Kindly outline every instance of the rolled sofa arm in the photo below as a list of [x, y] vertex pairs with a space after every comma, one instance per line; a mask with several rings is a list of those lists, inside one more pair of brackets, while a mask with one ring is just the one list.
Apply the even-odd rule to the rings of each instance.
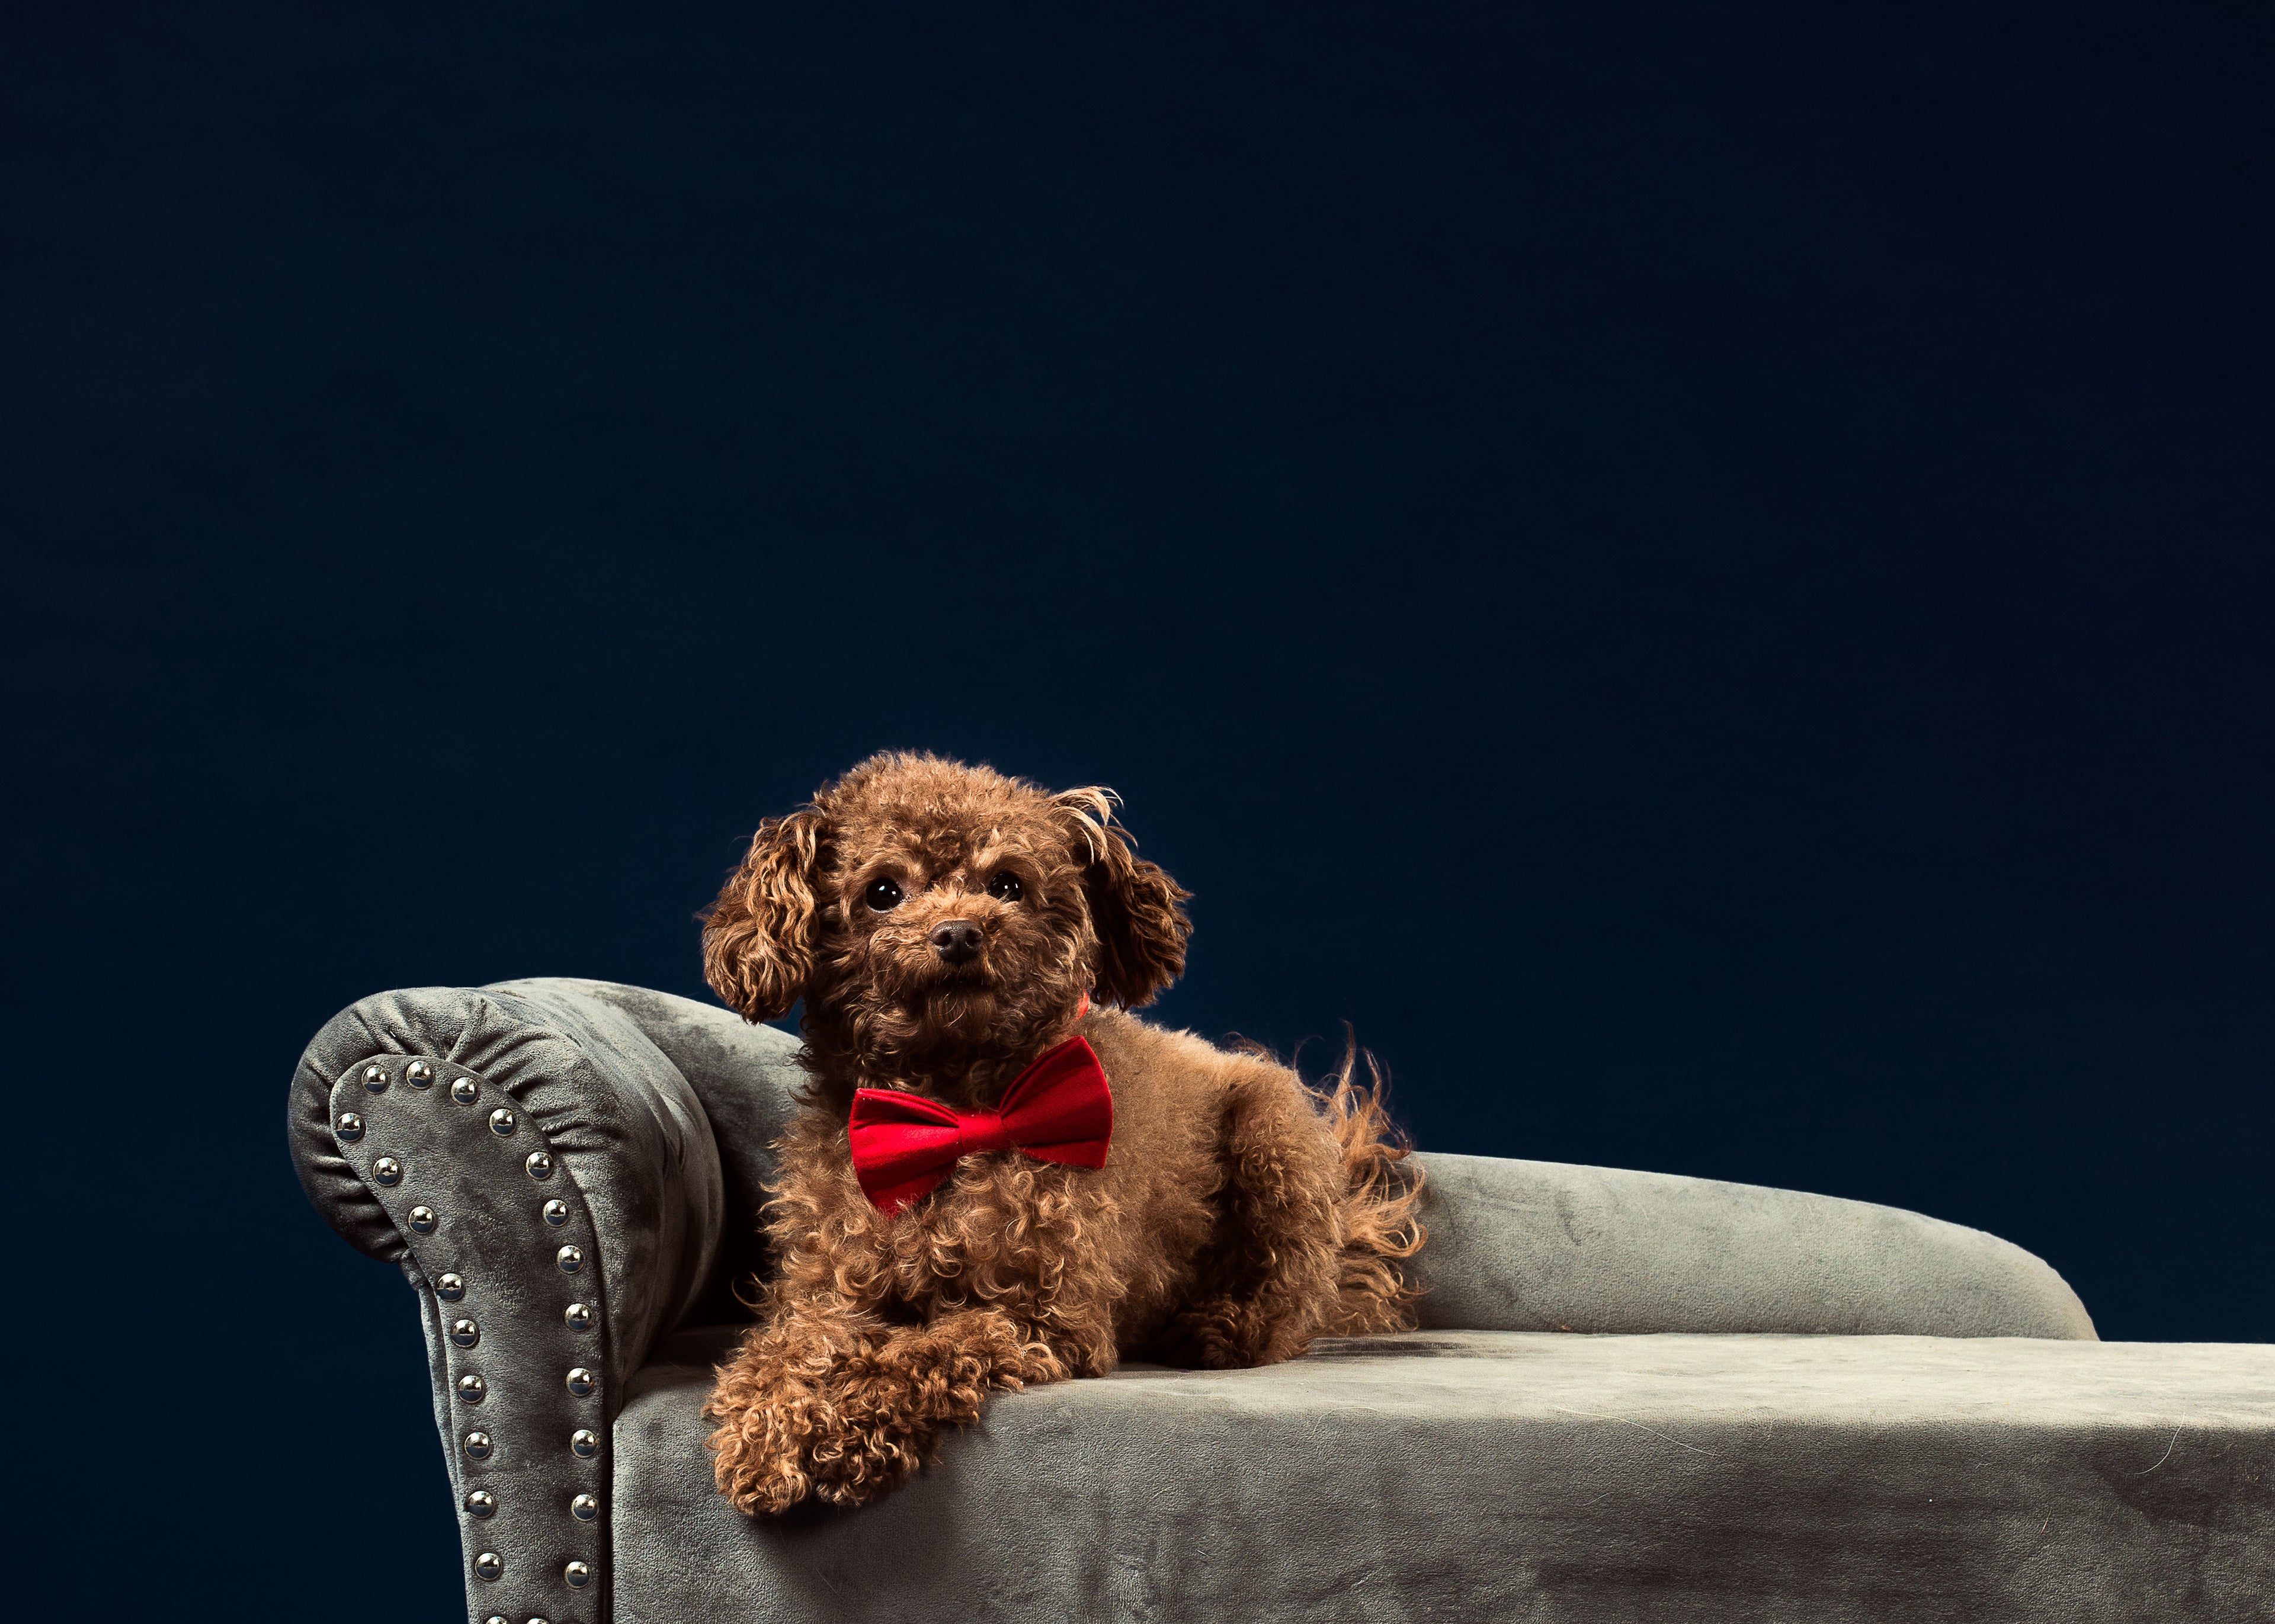
[[289, 1130], [295, 1166], [314, 1205], [359, 1250], [400, 1265], [419, 1295], [433, 1377], [435, 1410], [459, 1510], [470, 1618], [602, 1622], [609, 1614], [608, 1440], [630, 1374], [703, 1292], [721, 1242], [722, 1196], [719, 1154], [707, 1115], [681, 1072], [624, 1012], [562, 983], [519, 984], [479, 990], [427, 987], [365, 999], [328, 1023], [305, 1051], [291, 1088]]

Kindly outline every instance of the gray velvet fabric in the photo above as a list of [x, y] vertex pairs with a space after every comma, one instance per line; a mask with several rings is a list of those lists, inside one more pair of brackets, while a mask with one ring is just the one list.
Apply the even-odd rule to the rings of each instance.
[[307, 1046], [295, 1076], [288, 1127], [296, 1167], [312, 1202], [342, 1235], [371, 1255], [399, 1262], [407, 1249], [363, 1177], [375, 1148], [366, 1144], [352, 1166], [334, 1139], [329, 1098], [336, 1079], [374, 1056], [427, 1055], [438, 1065], [473, 1071], [529, 1114], [593, 1209], [617, 1352], [628, 1368], [638, 1365], [654, 1338], [680, 1321], [710, 1280], [726, 1216], [720, 1160], [708, 1112], [677, 1069], [633, 1018], [570, 985], [527, 981], [488, 989], [424, 988], [385, 993], [361, 1001], [330, 1021]]
[[[577, 1603], [601, 1599], [608, 1582], [605, 1439], [622, 1381], [591, 1207], [537, 1125], [475, 1069], [388, 1055], [351, 1066], [331, 1091], [334, 1123], [351, 1114], [362, 1125], [340, 1137], [345, 1160], [373, 1172], [370, 1189], [410, 1250], [404, 1268], [419, 1301], [432, 1377], [434, 1402], [459, 1516], [470, 1616], [561, 1617]], [[527, 1166], [531, 1154], [554, 1158], [536, 1178]], [[581, 1455], [571, 1444], [580, 1427], [594, 1445]], [[570, 1512], [579, 1496], [588, 1497], [585, 1518]]]
[[593, 980], [546, 978], [503, 983], [491, 990], [568, 996], [607, 1006], [626, 1017], [665, 1055], [695, 1094], [711, 1126], [724, 1179], [726, 1227], [732, 1237], [752, 1229], [763, 1184], [775, 1172], [773, 1145], [793, 1115], [805, 1074], [796, 1062], [800, 1040], [775, 1026], [752, 1024], [729, 1009], [648, 989]]
[[[717, 1278], [726, 1196], [709, 1111], [664, 1051], [616, 1005], [567, 984], [532, 982], [479, 990], [424, 988], [364, 1000], [328, 1023], [305, 1052], [291, 1089], [287, 1131], [304, 1188], [330, 1224], [359, 1249], [402, 1265], [419, 1297], [440, 1430], [460, 1527], [469, 1618], [607, 1619], [610, 1581], [607, 1440], [630, 1373]], [[526, 1159], [534, 1152], [553, 1157], [547, 1178], [532, 1177]], [[589, 1429], [599, 1446], [587, 1455], [571, 1446], [578, 1428]], [[504, 1134], [490, 1126], [500, 1107], [513, 1114]], [[346, 1113], [362, 1119], [350, 1136], [340, 1131]], [[463, 1079], [474, 1097], [462, 1104], [454, 1089]]]
[[[1275, 1618], [1619, 1620], [2273, 1617], [2268, 1549], [2275, 1383], [2269, 1349], [2100, 1346], [2077, 1299], [2045, 1265], [1994, 1237], [1893, 1210], [1788, 1191], [1552, 1164], [1429, 1154], [1422, 1333], [1337, 1345], [1278, 1370], [1207, 1375], [1143, 1370], [1000, 1398], [916, 1484], [864, 1511], [747, 1522], [713, 1493], [699, 1407], [734, 1328], [666, 1334], [693, 1311], [730, 1318], [729, 1281], [757, 1265], [755, 1212], [800, 1081], [793, 1038], [691, 1001], [609, 983], [542, 980], [382, 994], [343, 1012], [312, 1041], [291, 1087], [291, 1143], [310, 1199], [359, 1249], [402, 1265], [419, 1291], [468, 1560], [470, 1614], [575, 1620]], [[335, 1128], [373, 1062], [397, 1079], [366, 1109], [367, 1136], [344, 1144]], [[598, 1392], [568, 1394], [562, 1365], [601, 1348]], [[598, 1457], [575, 1458], [565, 1435], [593, 1408], [602, 1418]], [[565, 1280], [554, 1259], [571, 1236], [597, 1258], [596, 1274]], [[552, 1183], [529, 1182], [521, 1158], [541, 1143], [560, 1158]], [[522, 1114], [516, 1137], [494, 1137], [481, 1124], [499, 1099]], [[586, 1278], [597, 1284], [592, 1330], [563, 1320]], [[446, 1268], [471, 1282], [462, 1305], [438, 1302], [430, 1284]], [[1848, 1334], [1571, 1336], [1560, 1330]], [[462, 1072], [482, 1090], [478, 1109], [445, 1103]], [[464, 1374], [489, 1383], [477, 1415], [455, 1393]], [[434, 1088], [407, 1091], [409, 1057], [436, 1066]], [[442, 1227], [412, 1235], [411, 1205], [436, 1205]], [[495, 1485], [495, 1515], [468, 1516], [465, 1495]], [[398, 1184], [371, 1182], [380, 1153], [405, 1164]], [[483, 1321], [472, 1348], [450, 1342], [455, 1318]], [[604, 1507], [588, 1524], [565, 1514], [580, 1492]], [[503, 1559], [498, 1581], [471, 1576], [482, 1549]], [[464, 1433], [490, 1431], [495, 1453], [472, 1461]], [[594, 1582], [565, 1589], [568, 1560], [588, 1560]], [[556, 1231], [539, 1209], [557, 1194], [571, 1209]]]
[[[1518, 1330], [1764, 1332], [2092, 1337], [2091, 1322], [2076, 1297], [2046, 1264], [1999, 1238], [1896, 1209], [1796, 1192], [1665, 1175], [1431, 1153], [1425, 1212], [1433, 1238], [1422, 1260], [1425, 1327]], [[751, 1238], [762, 1182], [774, 1170], [771, 1146], [795, 1108], [797, 1039], [773, 1027], [750, 1025], [728, 1010], [664, 993], [605, 982], [556, 979], [503, 984], [498, 989], [606, 1005], [633, 1021], [692, 1085], [714, 1128], [725, 1182], [727, 1274], [745, 1273], [759, 1262]]]
[[659, 1352], [617, 1419], [616, 1554], [618, 1624], [901, 1620], [1290, 1620], [1853, 1621], [2264, 1620], [2275, 1614], [2275, 1348], [1908, 1337], [1597, 1336], [1468, 1332], [1331, 1344], [1289, 1365], [1221, 1374], [1139, 1370], [996, 1398], [979, 1428], [949, 1440], [936, 1468], [875, 1507], [752, 1523], [713, 1492], [698, 1414], [717, 1340], [688, 1334]]
[[1433, 1154], [1420, 1158], [1428, 1171], [1423, 1213], [1431, 1235], [1418, 1272], [1430, 1288], [1419, 1305], [1424, 1328], [1611, 1332], [1740, 1332], [2090, 1339], [2096, 1334], [2083, 1306], [2052, 1267], [1999, 1237], [1896, 1209], [1804, 1193], [1672, 1175], [1522, 1160]]
[[777, 1027], [751, 1024], [729, 1010], [653, 990], [601, 981], [549, 978], [501, 984], [500, 991], [548, 989], [613, 1008], [637, 1024], [692, 1087], [712, 1126], [721, 1168], [723, 1216], [709, 1286], [701, 1296], [699, 1311], [714, 1320], [740, 1313], [736, 1290], [765, 1267], [756, 1218], [775, 1167], [773, 1147], [794, 1112], [805, 1074], [796, 1062], [799, 1039]]

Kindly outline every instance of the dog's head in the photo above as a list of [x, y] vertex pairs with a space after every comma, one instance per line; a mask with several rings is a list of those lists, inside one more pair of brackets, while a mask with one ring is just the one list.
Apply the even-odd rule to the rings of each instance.
[[762, 824], [744, 862], [705, 918], [706, 977], [724, 1001], [752, 1021], [776, 1017], [804, 997], [807, 1040], [821, 1061], [850, 1060], [872, 1076], [921, 1076], [937, 1069], [1028, 1059], [1042, 1038], [1071, 1022], [1085, 993], [1129, 1008], [1145, 1004], [1181, 973], [1190, 925], [1179, 903], [1189, 895], [1154, 864], [1139, 859], [1112, 812], [1116, 797], [1100, 787], [1053, 795], [1021, 780], [927, 755], [881, 754], [860, 764], [796, 812]]

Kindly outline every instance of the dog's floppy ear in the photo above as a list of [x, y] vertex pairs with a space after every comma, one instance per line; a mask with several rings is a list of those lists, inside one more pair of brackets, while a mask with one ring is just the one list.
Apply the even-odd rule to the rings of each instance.
[[821, 814], [811, 809], [763, 821], [743, 863], [704, 915], [704, 964], [707, 981], [726, 1003], [753, 1022], [781, 1016], [801, 997], [812, 970], [818, 923], [813, 888], [822, 825]]
[[1191, 923], [1179, 903], [1190, 895], [1155, 864], [1138, 858], [1125, 831], [1113, 820], [1112, 809], [1118, 797], [1107, 789], [1089, 786], [1054, 797], [1054, 809], [1074, 853], [1084, 861], [1084, 884], [1098, 949], [1093, 989], [1102, 1001], [1133, 1009], [1147, 1003], [1182, 973]]

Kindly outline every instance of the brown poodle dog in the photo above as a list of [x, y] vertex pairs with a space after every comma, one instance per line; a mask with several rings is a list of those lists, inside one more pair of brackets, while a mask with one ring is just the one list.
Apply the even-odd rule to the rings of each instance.
[[[1418, 1187], [1373, 1091], [1356, 1086], [1349, 1057], [1324, 1098], [1260, 1053], [1229, 1053], [1123, 1013], [1147, 1002], [1182, 971], [1190, 925], [1175, 881], [1135, 855], [1102, 788], [1050, 794], [1024, 782], [926, 755], [886, 754], [867, 759], [793, 814], [767, 820], [706, 919], [706, 977], [726, 1001], [753, 1021], [779, 1016], [803, 996], [808, 1106], [784, 1136], [763, 1223], [777, 1267], [759, 1301], [760, 1320], [720, 1374], [708, 1409], [719, 1490], [744, 1512], [780, 1512], [807, 1498], [858, 1505], [901, 1484], [927, 1457], [944, 1426], [973, 1421], [991, 1391], [1109, 1372], [1124, 1356], [1221, 1369], [1295, 1357], [1316, 1337], [1408, 1327], [1411, 1295], [1397, 1268], [1424, 1238], [1413, 1214]], [[936, 1185], [903, 1204], [865, 1191], [848, 1132], [859, 1090], [864, 1109], [990, 1114], [1032, 1062], [1062, 1049], [1103, 1071], [1111, 1123], [1083, 1166], [987, 1138], [957, 1160], [953, 1127]]]

